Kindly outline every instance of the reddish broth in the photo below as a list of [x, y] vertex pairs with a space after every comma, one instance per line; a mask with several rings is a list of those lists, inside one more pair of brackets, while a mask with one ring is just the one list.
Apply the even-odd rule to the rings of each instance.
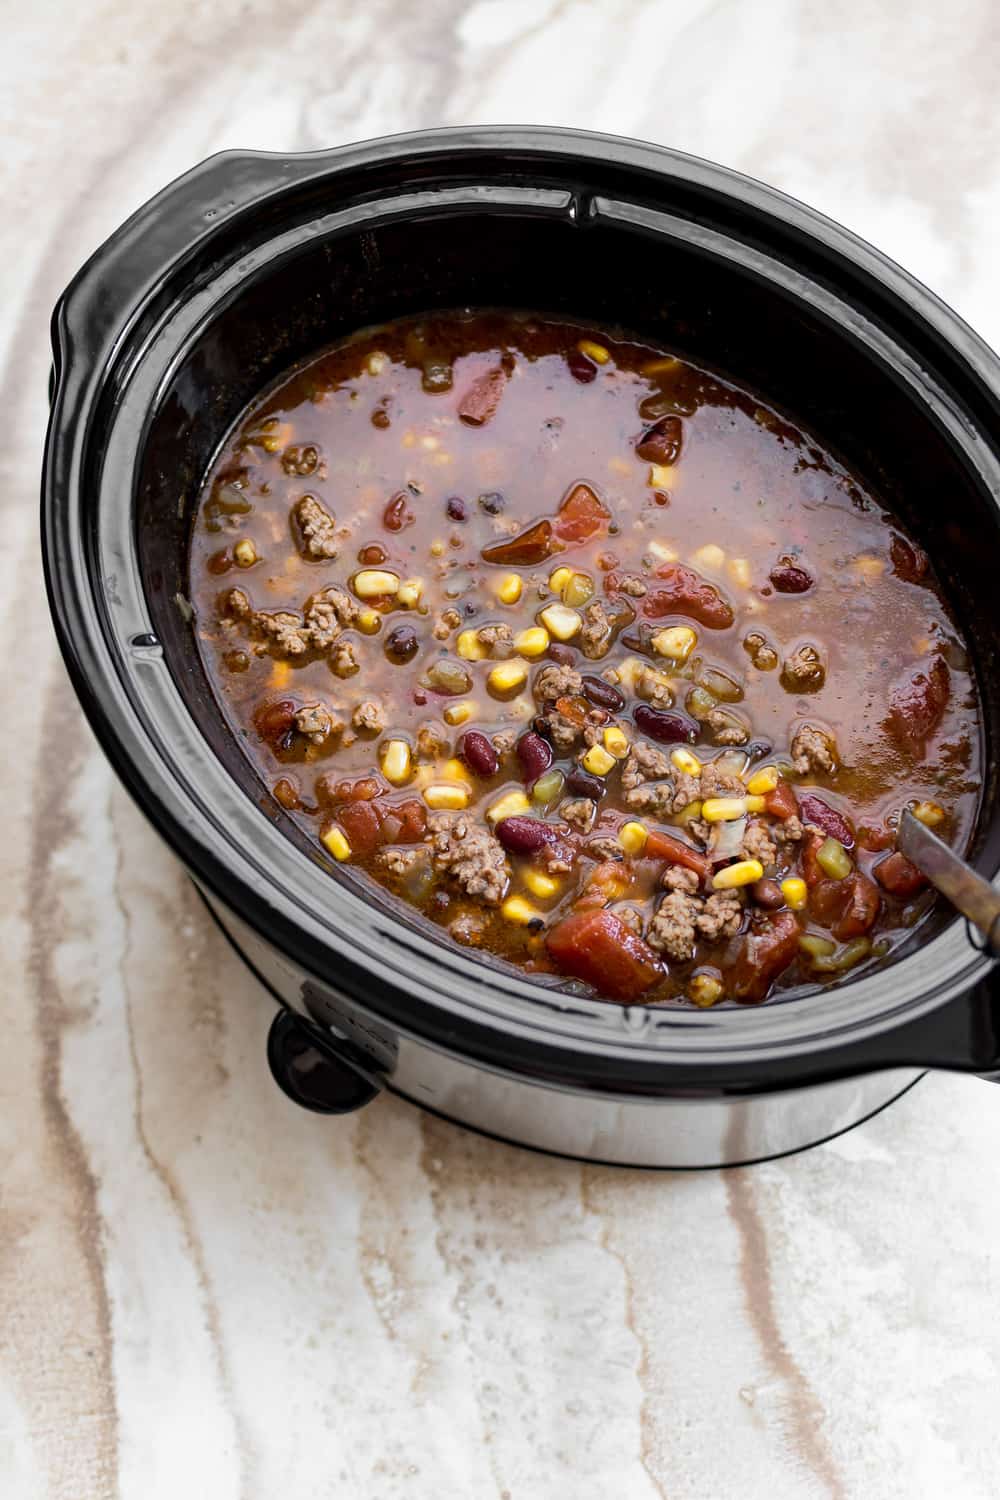
[[623, 335], [520, 315], [490, 314], [428, 316], [367, 332], [322, 355], [259, 400], [233, 431], [207, 479], [192, 536], [190, 576], [204, 665], [228, 722], [281, 805], [329, 853], [373, 877], [460, 942], [533, 971], [586, 982], [611, 999], [761, 1002], [775, 987], [828, 982], [893, 947], [928, 909], [930, 896], [893, 850], [893, 824], [909, 802], [961, 849], [976, 816], [980, 745], [976, 699], [965, 651], [927, 558], [870, 491], [820, 443], [740, 386]]

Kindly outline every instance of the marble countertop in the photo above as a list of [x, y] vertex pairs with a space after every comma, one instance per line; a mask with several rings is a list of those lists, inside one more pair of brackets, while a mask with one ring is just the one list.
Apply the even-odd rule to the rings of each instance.
[[753, 174], [817, 205], [895, 256], [1000, 343], [1000, 114], [995, 106], [998, 23], [992, 1], [692, 0], [399, 0], [176, 3], [8, 4], [3, 7], [5, 212], [0, 220], [3, 406], [0, 566], [9, 639], [0, 696], [7, 728], [1, 909], [5, 962], [0, 1061], [0, 1488], [6, 1500], [271, 1500], [278, 1496], [527, 1500], [760, 1500], [829, 1497], [988, 1500], [998, 1493], [1000, 1378], [1000, 1090], [982, 1082], [935, 1075], [859, 1130], [801, 1156], [738, 1172], [676, 1176], [587, 1167], [530, 1155], [462, 1132], [390, 1099], [340, 1122], [301, 1114], [269, 1082], [263, 1048], [272, 1005], [210, 924], [191, 886], [113, 780], [80, 715], [52, 641], [38, 565], [36, 498], [49, 358], [46, 321], [58, 292], [94, 246], [163, 182], [222, 146], [299, 150], [427, 124], [516, 120], [589, 126], [669, 143]]

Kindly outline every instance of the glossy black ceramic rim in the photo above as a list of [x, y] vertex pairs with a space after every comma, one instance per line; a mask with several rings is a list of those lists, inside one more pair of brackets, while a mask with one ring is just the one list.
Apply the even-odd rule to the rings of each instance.
[[[974, 989], [989, 1001], [991, 965], [970, 946], [962, 923], [955, 921], [914, 955], [831, 991], [758, 1009], [697, 1012], [619, 1006], [566, 995], [494, 969], [395, 922], [345, 887], [319, 877], [315, 865], [271, 824], [229, 777], [181, 702], [155, 638], [139, 579], [130, 507], [144, 422], [180, 354], [221, 301], [308, 235], [352, 228], [359, 220], [494, 196], [584, 221], [601, 213], [650, 220], [715, 254], [738, 254], [755, 274], [778, 277], [908, 381], [996, 499], [1000, 489], [993, 439], [1000, 445], [1000, 365], [992, 352], [951, 310], [891, 261], [814, 210], [726, 169], [655, 146], [570, 130], [486, 127], [393, 137], [300, 157], [238, 152], [210, 159], [150, 201], [99, 250], [66, 291], [53, 319], [56, 372], [42, 496], [44, 558], [50, 602], [64, 656], [83, 706], [112, 764], [141, 807], [199, 881], [290, 959], [404, 1033], [492, 1067], [576, 1087], [644, 1093], [681, 1088], [751, 1089], [929, 1058], [900, 1054], [900, 1029]], [[327, 215], [283, 229], [281, 203], [321, 185]], [[977, 863], [992, 878], [1000, 864], [1000, 829], [992, 829]], [[373, 193], [341, 204], [338, 185], [373, 176]], [[211, 258], [216, 270], [191, 290], [198, 266]]]

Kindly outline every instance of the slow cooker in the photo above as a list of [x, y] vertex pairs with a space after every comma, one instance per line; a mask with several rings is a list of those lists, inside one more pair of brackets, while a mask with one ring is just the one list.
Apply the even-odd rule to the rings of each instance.
[[[185, 588], [187, 536], [199, 483], [223, 437], [248, 400], [291, 364], [358, 327], [435, 307], [521, 306], [634, 328], [749, 384], [821, 434], [870, 480], [931, 554], [975, 659], [990, 768], [1000, 735], [1000, 678], [995, 667], [1000, 549], [1000, 363], [954, 313], [883, 255], [809, 208], [724, 168], [639, 142], [555, 129], [482, 128], [423, 132], [299, 156], [235, 152], [214, 157], [173, 183], [126, 222], [80, 271], [54, 310], [51, 415], [44, 463], [42, 517], [47, 588], [60, 643], [79, 698], [118, 776], [188, 869], [225, 933], [279, 1003], [267, 1050], [274, 1075], [289, 1095], [317, 1111], [346, 1112], [390, 1089], [457, 1122], [524, 1145], [601, 1162], [680, 1168], [742, 1163], [798, 1149], [850, 1127], [901, 1094], [930, 1066], [990, 1075], [1000, 1067], [1000, 982], [995, 965], [948, 909], [937, 910], [883, 966], [821, 992], [708, 1011], [614, 1005], [554, 988], [436, 941], [385, 898], [325, 865], [259, 781], [224, 725], [200, 665]], [[1000, 866], [997, 781], [987, 777], [970, 859], [990, 879]]]

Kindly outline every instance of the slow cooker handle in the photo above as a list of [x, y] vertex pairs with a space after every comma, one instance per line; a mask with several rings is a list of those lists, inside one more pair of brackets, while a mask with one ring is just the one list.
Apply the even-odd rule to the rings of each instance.
[[87, 361], [107, 354], [139, 309], [167, 292], [166, 283], [196, 251], [204, 265], [206, 247], [211, 246], [221, 262], [238, 257], [244, 244], [240, 223], [247, 207], [259, 208], [263, 201], [328, 170], [329, 159], [345, 148], [295, 155], [237, 150], [218, 153], [175, 180], [139, 209], [122, 228], [79, 272], [58, 303], [54, 320], [57, 380], [74, 351]]
[[385, 1081], [383, 1077], [359, 1061], [349, 1043], [342, 1042], [329, 1031], [304, 1017], [282, 1008], [273, 1020], [267, 1042], [268, 1063], [275, 1081], [288, 1098], [305, 1109], [322, 1114], [345, 1114], [364, 1107], [382, 1091]]

